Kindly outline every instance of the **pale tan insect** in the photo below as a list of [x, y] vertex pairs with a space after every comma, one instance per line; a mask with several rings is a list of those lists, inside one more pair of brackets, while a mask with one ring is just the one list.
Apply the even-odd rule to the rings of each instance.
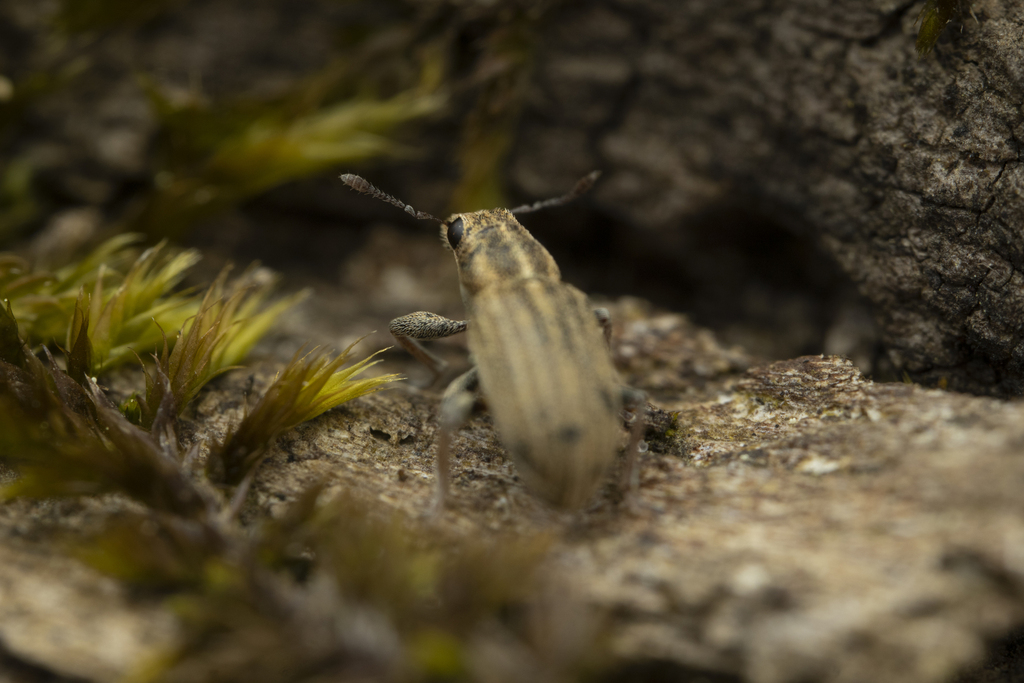
[[[428, 312], [417, 312], [392, 320], [390, 330], [398, 342], [439, 377], [444, 363], [418, 343], [466, 331], [475, 367], [451, 382], [442, 399], [437, 459], [439, 499], [442, 503], [448, 490], [450, 439], [470, 415], [478, 390], [484, 393], [500, 437], [529, 488], [559, 507], [579, 508], [592, 497], [614, 460], [619, 438], [619, 415], [624, 400], [638, 408], [644, 403], [643, 395], [620, 386], [607, 346], [608, 314], [604, 309], [592, 310], [584, 293], [562, 281], [559, 268], [548, 252], [512, 215], [568, 202], [586, 191], [598, 177], [596, 171], [580, 181], [569, 195], [514, 209], [495, 209], [453, 215], [444, 221], [410, 207], [358, 177], [347, 173], [340, 178], [352, 188], [398, 206], [414, 217], [440, 222], [442, 241], [453, 251], [459, 271], [460, 285], [469, 320], [456, 321]], [[628, 471], [632, 480], [643, 420], [637, 418], [630, 441]]]

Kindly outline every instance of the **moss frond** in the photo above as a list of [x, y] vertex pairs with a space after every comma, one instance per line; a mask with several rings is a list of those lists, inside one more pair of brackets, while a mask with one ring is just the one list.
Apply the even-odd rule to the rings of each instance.
[[296, 115], [285, 106], [226, 105], [211, 109], [194, 100], [179, 106], [163, 95], [151, 82], [144, 82], [156, 113], [168, 130], [168, 166], [157, 174], [156, 188], [141, 211], [124, 228], [154, 236], [182, 235], [195, 221], [222, 211], [277, 185], [323, 172], [329, 168], [404, 151], [392, 137], [399, 125], [438, 111], [445, 100], [440, 96], [414, 89], [387, 99], [357, 98]]
[[[155, 372], [147, 374], [146, 400], [141, 403], [143, 426], [150, 426], [159, 406], [169, 397], [174, 415], [180, 413], [206, 383], [237, 365], [266, 333], [281, 314], [307, 296], [305, 290], [266, 306], [266, 301], [274, 285], [273, 281], [256, 284], [247, 284], [252, 278], [244, 276], [234, 283], [227, 284], [228, 269], [225, 269], [205, 294], [199, 306], [199, 311], [185, 322], [175, 339], [173, 350], [169, 351], [166, 341]], [[161, 375], [166, 377], [166, 382], [158, 381]]]
[[[0, 333], [18, 334], [32, 345], [63, 342], [68, 354], [68, 373], [82, 384], [85, 377], [100, 374], [166, 343], [163, 330], [181, 330], [173, 353], [163, 355], [164, 371], [171, 380], [180, 411], [209, 379], [239, 363], [269, 330], [280, 314], [306, 296], [306, 291], [268, 303], [273, 283], [268, 277], [259, 283], [251, 270], [229, 284], [226, 269], [201, 299], [187, 291], [175, 291], [186, 273], [201, 258], [195, 250], [171, 252], [164, 241], [137, 256], [132, 247], [140, 238], [136, 235], [120, 235], [105, 242], [79, 261], [53, 272], [36, 271], [23, 259], [11, 254], [0, 254], [0, 296], [6, 297], [14, 323], [0, 319]], [[151, 422], [161, 396], [151, 394], [147, 425]], [[150, 381], [148, 393], [160, 392], [160, 384]]]
[[[25, 372], [2, 363], [0, 371], [3, 381], [0, 399], [0, 459], [17, 469], [31, 469], [36, 461], [43, 463], [58, 456], [65, 445], [77, 451], [91, 450], [101, 445], [95, 434], [60, 401], [53, 385], [36, 374], [35, 369]], [[75, 462], [83, 458], [78, 451], [66, 457], [68, 469], [79, 469]], [[22, 485], [17, 482], [3, 489], [5, 498], [13, 497]]]
[[300, 350], [267, 390], [253, 409], [223, 442], [212, 449], [208, 463], [208, 474], [216, 481], [232, 484], [238, 484], [249, 471], [256, 467], [275, 438], [282, 433], [335, 407], [354, 398], [379, 391], [388, 383], [401, 378], [396, 374], [360, 379], [353, 378], [378, 363], [370, 356], [345, 368], [341, 367], [349, 360], [354, 343], [332, 360], [326, 349], [316, 348], [303, 356]]
[[955, 17], [963, 17], [963, 0], [926, 0], [918, 18], [921, 23], [916, 42], [916, 49], [920, 58], [924, 58], [931, 52], [942, 33], [950, 21]]
[[66, 339], [82, 289], [93, 293], [92, 305], [96, 305], [95, 291], [97, 282], [111, 283], [107, 292], [112, 292], [118, 270], [130, 266], [133, 255], [131, 246], [140, 239], [135, 235], [119, 235], [105, 242], [80, 260], [53, 272], [37, 271], [24, 259], [12, 254], [0, 254], [0, 297], [9, 300], [14, 314], [18, 319], [23, 339], [30, 345], [47, 344]]
[[0, 397], [7, 401], [9, 409], [4, 411], [3, 419], [0, 423], [8, 426], [0, 435], [0, 459], [17, 450], [17, 444], [23, 440], [30, 440], [40, 433], [42, 438], [52, 435], [56, 438], [87, 438], [96, 431], [92, 418], [91, 403], [81, 387], [58, 369], [52, 356], [48, 357], [49, 367], [26, 350], [19, 360], [20, 366], [0, 360]]
[[17, 321], [15, 317], [9, 300], [4, 300], [0, 306], [0, 360], [19, 368], [24, 368], [26, 361], [24, 344], [20, 338]]
[[128, 398], [123, 401], [119, 408], [120, 411], [130, 423], [141, 427], [143, 423], [143, 415], [142, 406], [140, 402], [140, 397], [134, 391]]
[[74, 555], [94, 568], [118, 579], [138, 585], [167, 588], [178, 588], [201, 585], [205, 578], [209, 564], [219, 560], [226, 549], [224, 536], [204, 521], [148, 512], [124, 514], [108, 522], [101, 533], [87, 542], [74, 546]]
[[[538, 588], [533, 578], [550, 542], [545, 538], [480, 537], [475, 535], [450, 537], [421, 522], [383, 513], [369, 501], [347, 493], [319, 505], [323, 484], [307, 490], [281, 520], [268, 522], [251, 540], [258, 552], [241, 553], [242, 562], [207, 562], [206, 579], [199, 588], [177, 596], [171, 603], [186, 627], [181, 647], [140, 672], [140, 680], [183, 681], [309, 681], [346, 679], [355, 669], [374, 680], [424, 681], [468, 678], [482, 651], [506, 657], [514, 654], [515, 681], [543, 669], [563, 674], [577, 666], [578, 651], [567, 654], [545, 640], [551, 622], [531, 609], [529, 595]], [[298, 580], [280, 567], [291, 567], [288, 558], [304, 558], [308, 569]], [[586, 629], [575, 623], [566, 625], [585, 647], [592, 641]], [[555, 663], [543, 661], [545, 652], [554, 652]]]
[[224, 339], [212, 360], [217, 369], [235, 366], [244, 359], [259, 340], [268, 333], [280, 315], [309, 296], [310, 290], [306, 289], [268, 304], [267, 300], [277, 283], [275, 278], [268, 279], [259, 277], [255, 264], [230, 284], [226, 281], [227, 270], [215, 281], [204, 298], [204, 305], [212, 300], [211, 307], [223, 321]]
[[67, 342], [67, 374], [79, 384], [85, 385], [87, 377], [91, 376], [93, 353], [92, 345], [89, 334], [90, 297], [83, 286], [76, 303], [71, 323], [68, 329]]
[[79, 261], [53, 272], [34, 270], [24, 259], [10, 254], [0, 255], [0, 296], [9, 300], [12, 311], [19, 321], [23, 338], [31, 345], [64, 342], [73, 357], [75, 375], [101, 373], [134, 357], [133, 349], [142, 352], [155, 348], [161, 339], [161, 327], [177, 328], [196, 311], [197, 305], [188, 294], [173, 292], [186, 272], [200, 259], [198, 253], [192, 250], [169, 255], [164, 244], [157, 245], [136, 258], [132, 247], [140, 238], [135, 235], [120, 235], [105, 242]]
[[169, 444], [160, 442], [151, 434], [129, 423], [92, 382], [87, 392], [52, 363], [48, 369], [28, 354], [30, 371], [12, 371], [13, 366], [0, 367], [8, 371], [0, 385], [0, 457], [20, 474], [19, 478], [0, 490], [0, 498], [28, 497], [34, 498], [95, 495], [112, 492], [123, 493], [154, 509], [188, 516], [202, 513], [208, 506], [197, 488], [181, 469], [176, 452], [169, 452]]
[[119, 272], [130, 266], [134, 259], [133, 247], [141, 242], [142, 238], [139, 234], [119, 234], [105, 241], [82, 258], [59, 269], [52, 275], [53, 281], [52, 291], [60, 293], [78, 290], [82, 286], [91, 284], [95, 282], [102, 267]]
[[110, 294], [104, 296], [102, 267], [96, 281], [92, 303], [89, 330], [95, 364], [92, 370], [96, 375], [134, 357], [134, 352], [155, 348], [162, 339], [162, 329], [175, 329], [196, 312], [196, 305], [188, 293], [172, 293], [186, 272], [200, 260], [199, 252], [190, 250], [171, 255], [165, 253], [166, 243], [162, 242], [143, 253], [131, 266], [118, 287]]

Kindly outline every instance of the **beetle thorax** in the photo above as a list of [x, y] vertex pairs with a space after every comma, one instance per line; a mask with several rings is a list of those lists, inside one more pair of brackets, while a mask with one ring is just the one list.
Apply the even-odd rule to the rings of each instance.
[[460, 239], [454, 249], [464, 297], [471, 296], [488, 287], [505, 285], [519, 280], [535, 278], [560, 280], [560, 272], [554, 260], [545, 248], [504, 208], [451, 216], [442, 228], [442, 234], [457, 218], [463, 221]]

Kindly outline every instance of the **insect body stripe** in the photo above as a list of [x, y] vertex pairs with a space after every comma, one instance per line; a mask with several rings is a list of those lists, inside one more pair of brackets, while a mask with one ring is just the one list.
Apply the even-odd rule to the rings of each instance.
[[471, 346], [488, 350], [477, 354], [483, 389], [488, 396], [500, 434], [521, 467], [535, 487], [550, 486], [549, 497], [575, 496], [577, 487], [585, 487], [607, 467], [615, 448], [615, 415], [619, 402], [608, 400], [615, 381], [602, 336], [583, 296], [558, 281], [526, 280], [512, 287], [487, 292], [478, 297], [473, 313], [474, 325], [470, 327]]

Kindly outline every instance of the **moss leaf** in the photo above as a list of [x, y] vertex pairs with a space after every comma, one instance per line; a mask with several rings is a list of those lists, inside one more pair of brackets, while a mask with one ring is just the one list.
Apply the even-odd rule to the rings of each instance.
[[0, 307], [0, 359], [19, 368], [24, 368], [26, 361], [24, 344], [19, 335], [17, 321], [12, 310], [10, 301], [6, 299]]
[[88, 332], [89, 328], [90, 298], [83, 287], [77, 300], [71, 324], [68, 331], [67, 352], [67, 373], [74, 380], [80, 384], [85, 385], [87, 377], [91, 375], [93, 354], [91, 341]]
[[[153, 348], [161, 341], [163, 327], [175, 329], [195, 313], [195, 304], [187, 293], [171, 293], [180, 282], [186, 271], [196, 264], [200, 258], [198, 252], [191, 250], [165, 257], [166, 243], [162, 242], [146, 251], [134, 262], [121, 283], [113, 293], [103, 297], [102, 308], [94, 313], [90, 327], [90, 333], [96, 365], [93, 371], [98, 374], [134, 357], [133, 349], [142, 350]], [[97, 286], [102, 285], [102, 280], [97, 280]]]
[[[182, 470], [176, 453], [170, 453], [148, 432], [129, 423], [95, 384], [89, 380], [89, 393], [94, 419], [84, 419], [62, 400], [50, 372], [61, 372], [54, 366], [48, 371], [27, 373], [35, 398], [28, 402], [9, 391], [10, 383], [0, 381], [0, 456], [18, 471], [20, 477], [0, 490], [1, 498], [96, 495], [111, 492], [123, 493], [154, 509], [189, 516], [206, 511], [206, 501]], [[64, 390], [79, 386], [65, 375]], [[36, 407], [41, 398], [47, 401], [44, 407]]]
[[178, 588], [200, 585], [205, 580], [208, 564], [216, 560], [225, 552], [225, 541], [222, 534], [202, 520], [193, 520], [165, 514], [150, 513], [128, 514], [109, 521], [99, 535], [75, 547], [73, 552], [77, 557], [98, 570], [127, 582], [151, 587]]
[[[309, 291], [302, 291], [268, 305], [264, 305], [274, 285], [273, 281], [250, 285], [251, 278], [244, 275], [235, 283], [228, 285], [226, 268], [205, 294], [195, 315], [185, 322], [175, 339], [173, 349], [169, 353], [166, 339], [156, 372], [147, 374], [147, 389], [145, 401], [139, 403], [142, 407], [142, 425], [153, 425], [157, 408], [170, 398], [177, 416], [210, 380], [236, 366], [266, 333], [281, 314], [307, 296]], [[160, 375], [166, 377], [166, 383], [159, 380]]]
[[[124, 228], [154, 236], [179, 236], [200, 219], [219, 213], [277, 185], [317, 174], [342, 164], [350, 164], [376, 157], [403, 153], [403, 148], [391, 137], [400, 125], [437, 111], [445, 101], [442, 96], [414, 89], [387, 99], [357, 98], [330, 105], [314, 111], [297, 114], [270, 106], [228, 106], [226, 111], [207, 108], [194, 101], [177, 107], [150, 83], [146, 86], [155, 110], [168, 130], [169, 146], [178, 154], [169, 156], [168, 167], [158, 173], [154, 192], [136, 216]], [[207, 149], [196, 141], [205, 141]]]
[[962, 16], [961, 0], [926, 0], [918, 18], [921, 22], [916, 43], [916, 49], [920, 58], [927, 56], [932, 50], [948, 23], [956, 16]]
[[212, 450], [208, 464], [208, 474], [216, 481], [237, 485], [262, 459], [266, 450], [278, 435], [339, 405], [354, 398], [378, 391], [388, 383], [401, 378], [397, 375], [386, 375], [361, 379], [353, 379], [377, 363], [371, 356], [347, 367], [342, 367], [349, 359], [354, 343], [332, 360], [325, 349], [316, 348], [303, 356], [301, 350], [280, 374], [252, 410], [226, 439]]

